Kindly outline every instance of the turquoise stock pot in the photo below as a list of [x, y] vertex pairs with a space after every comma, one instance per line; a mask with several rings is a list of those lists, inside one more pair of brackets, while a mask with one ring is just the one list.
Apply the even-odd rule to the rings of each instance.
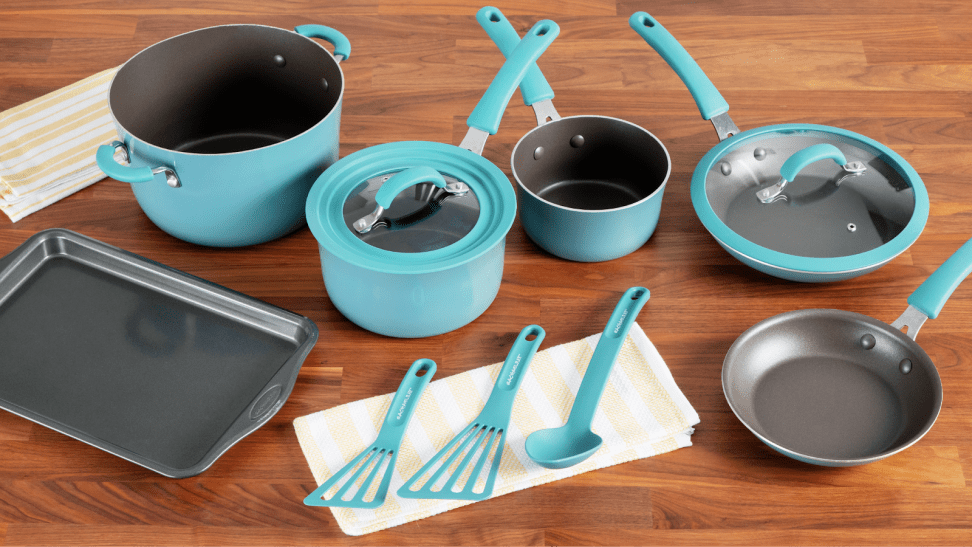
[[306, 218], [319, 247], [326, 292], [332, 303], [348, 319], [367, 330], [387, 336], [410, 338], [432, 336], [458, 329], [480, 316], [494, 300], [502, 280], [505, 239], [516, 215], [516, 198], [510, 181], [500, 169], [481, 156], [488, 135], [496, 133], [506, 106], [526, 71], [560, 32], [556, 24], [548, 20], [538, 22], [506, 61], [467, 120], [469, 131], [460, 146], [418, 141], [388, 143], [361, 150], [339, 160], [316, 180], [306, 201]]
[[691, 57], [662, 25], [645, 12], [637, 12], [628, 20], [631, 27], [668, 62], [689, 89], [704, 119], [712, 122], [722, 142], [706, 154], [697, 165], [691, 181], [691, 199], [699, 219], [719, 244], [737, 259], [754, 269], [780, 278], [804, 282], [839, 281], [874, 271], [906, 250], [921, 234], [929, 213], [928, 194], [918, 173], [897, 153], [871, 138], [840, 128], [811, 124], [780, 124], [740, 132], [728, 115], [729, 105]]
[[[152, 222], [167, 233], [185, 241], [208, 246], [235, 247], [261, 243], [281, 237], [303, 226], [306, 197], [315, 179], [338, 158], [340, 118], [345, 79], [338, 63], [349, 55], [351, 45], [339, 31], [319, 25], [303, 25], [292, 31], [260, 25], [227, 25], [196, 30], [162, 41], [140, 52], [120, 68], [110, 84], [108, 102], [120, 140], [98, 148], [97, 164], [110, 177], [130, 184], [139, 205]], [[310, 38], [321, 38], [334, 45], [334, 55]], [[124, 166], [113, 159], [116, 152], [130, 163]]]

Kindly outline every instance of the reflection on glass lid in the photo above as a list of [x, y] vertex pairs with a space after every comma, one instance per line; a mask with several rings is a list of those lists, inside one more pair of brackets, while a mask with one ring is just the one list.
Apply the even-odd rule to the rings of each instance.
[[753, 243], [788, 255], [825, 258], [848, 256], [870, 251], [888, 242], [901, 232], [911, 219], [915, 208], [914, 190], [902, 174], [886, 161], [882, 153], [865, 143], [818, 131], [802, 131], [791, 133], [773, 133], [765, 137], [746, 140], [727, 152], [715, 163], [706, 175], [706, 196], [715, 214], [732, 230]]

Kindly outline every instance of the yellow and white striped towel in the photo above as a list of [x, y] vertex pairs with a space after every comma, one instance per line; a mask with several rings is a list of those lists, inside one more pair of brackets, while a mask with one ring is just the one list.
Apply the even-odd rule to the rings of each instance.
[[95, 163], [96, 148], [117, 138], [115, 129], [109, 113], [107, 98], [108, 88], [117, 68], [112, 68], [11, 109], [0, 113], [0, 209], [14, 222], [44, 207], [95, 183], [105, 177]]
[[[564, 424], [600, 334], [537, 352], [516, 398], [493, 497], [585, 472], [690, 446], [698, 416], [677, 385], [660, 355], [639, 326], [634, 323], [624, 343], [595, 416], [593, 430], [605, 440], [597, 454], [575, 467], [552, 471], [535, 464], [525, 453], [525, 438], [535, 430]], [[385, 503], [377, 509], [331, 508], [341, 530], [350, 535], [362, 535], [438, 514], [474, 502], [445, 500], [418, 500], [401, 498], [394, 493], [481, 411], [503, 363], [498, 363], [430, 382], [407, 429]], [[388, 394], [342, 405], [296, 419], [294, 423], [300, 444], [316, 481], [321, 484], [374, 441], [394, 394]]]

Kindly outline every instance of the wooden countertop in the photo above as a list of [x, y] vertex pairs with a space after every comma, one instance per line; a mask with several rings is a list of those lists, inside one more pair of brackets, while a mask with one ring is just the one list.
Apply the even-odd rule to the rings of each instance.
[[[927, 323], [918, 340], [940, 369], [945, 403], [936, 425], [916, 446], [879, 463], [853, 468], [817, 468], [785, 458], [761, 443], [734, 417], [722, 393], [720, 373], [727, 347], [750, 325], [784, 311], [813, 307], [846, 309], [890, 322], [904, 310], [909, 293], [972, 233], [972, 4], [964, 0], [879, 0], [636, 2], [558, 0], [545, 3], [497, 2], [521, 33], [544, 16], [557, 20], [563, 31], [540, 62], [556, 93], [560, 113], [621, 117], [652, 131], [668, 147], [673, 163], [657, 231], [641, 250], [605, 264], [570, 263], [541, 252], [516, 222], [508, 235], [502, 286], [494, 303], [477, 321], [450, 334], [415, 340], [392, 339], [365, 332], [341, 316], [326, 295], [315, 241], [307, 228], [271, 243], [240, 249], [209, 249], [185, 243], [161, 232], [143, 214], [126, 184], [107, 179], [14, 224], [0, 218], [0, 256], [46, 227], [68, 228], [310, 317], [321, 334], [286, 405], [267, 425], [235, 446], [199, 477], [170, 480], [8, 413], [0, 412], [0, 545], [186, 544], [970, 544], [972, 531], [972, 282], [959, 287], [938, 319]], [[638, 319], [701, 418], [691, 447], [533, 488], [367, 536], [345, 537], [327, 510], [302, 506], [301, 499], [316, 486], [291, 427], [294, 417], [396, 389], [406, 367], [419, 356], [436, 360], [440, 378], [504, 359], [513, 335], [530, 323], [546, 328], [545, 348], [598, 332], [621, 292], [632, 285], [646, 285], [653, 295]], [[5, 0], [0, 6], [0, 111], [116, 65], [161, 39], [214, 24], [245, 22], [285, 27], [318, 22], [345, 32], [352, 44], [342, 116], [341, 155], [389, 141], [423, 140], [457, 144], [465, 132], [465, 119], [502, 60], [473, 17], [480, 5], [463, 0], [191, 1]], [[771, 278], [739, 263], [718, 246], [696, 217], [689, 194], [690, 173], [718, 138], [674, 73], [627, 25], [628, 15], [643, 8], [651, 12], [685, 45], [723, 94], [740, 129], [794, 122], [827, 124], [859, 132], [893, 148], [920, 173], [931, 199], [928, 225], [911, 248], [872, 274], [834, 284], [800, 284]], [[516, 93], [498, 134], [489, 139], [484, 155], [509, 174], [511, 148], [536, 122]]]

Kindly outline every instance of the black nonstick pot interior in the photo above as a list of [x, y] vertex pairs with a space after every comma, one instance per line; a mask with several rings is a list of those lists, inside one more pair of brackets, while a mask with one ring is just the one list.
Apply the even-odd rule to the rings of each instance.
[[327, 116], [339, 101], [343, 85], [341, 72], [336, 61], [318, 44], [292, 31], [258, 25], [228, 25], [207, 28], [177, 36], [154, 45], [139, 53], [122, 67], [112, 82], [109, 94], [109, 104], [116, 121], [133, 136], [161, 148], [183, 152], [206, 154], [235, 152], [263, 147], [291, 138], [309, 129]]
[[549, 202], [573, 209], [596, 210], [612, 209], [630, 205], [650, 196], [665, 182], [668, 171], [668, 157], [663, 146], [654, 136], [636, 125], [614, 118], [595, 116], [577, 116], [557, 120], [535, 128], [521, 139], [513, 154], [513, 170], [520, 183], [532, 193]]

